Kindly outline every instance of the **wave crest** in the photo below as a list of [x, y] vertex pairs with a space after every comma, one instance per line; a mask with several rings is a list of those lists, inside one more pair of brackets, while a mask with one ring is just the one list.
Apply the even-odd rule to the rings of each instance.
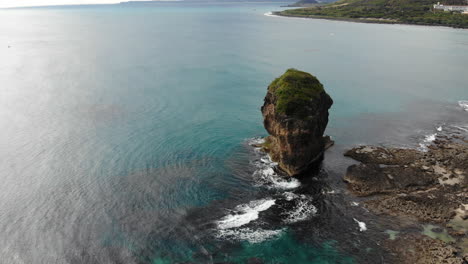
[[251, 243], [260, 243], [264, 241], [274, 239], [279, 237], [283, 233], [283, 229], [275, 230], [256, 229], [246, 228], [238, 228], [240, 229], [235, 229], [219, 230], [217, 237], [222, 239], [235, 240], [243, 240], [247, 241]]
[[303, 194], [299, 195], [289, 192], [285, 192], [285, 197], [287, 201], [294, 201], [295, 204], [293, 209], [287, 212], [286, 213], [286, 217], [283, 222], [290, 224], [306, 220], [313, 216], [317, 214], [317, 208], [312, 204], [313, 199], [310, 197]]
[[269, 156], [264, 154], [259, 160], [254, 161], [254, 164], [257, 169], [253, 174], [253, 176], [256, 181], [258, 185], [262, 185], [268, 188], [285, 189], [293, 189], [297, 188], [301, 185], [300, 181], [294, 178], [290, 177], [286, 178], [278, 174], [274, 169], [278, 165], [275, 161], [274, 163]]
[[468, 111], [468, 101], [466, 100], [462, 100], [458, 101], [459, 106], [463, 109], [463, 110]]
[[227, 229], [239, 227], [247, 224], [259, 218], [259, 212], [264, 211], [268, 209], [275, 204], [276, 200], [274, 199], [262, 199], [260, 200], [256, 200], [252, 201], [247, 204], [242, 204], [235, 207], [234, 213], [228, 215], [222, 218], [221, 220], [217, 221], [217, 225], [219, 229]]

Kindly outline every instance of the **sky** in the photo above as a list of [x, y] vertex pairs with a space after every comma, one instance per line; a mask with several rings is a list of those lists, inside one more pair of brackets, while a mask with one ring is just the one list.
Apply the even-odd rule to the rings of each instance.
[[129, 0], [0, 0], [0, 8], [16, 7], [35, 6], [59, 5], [90, 4], [112, 4], [127, 1]]

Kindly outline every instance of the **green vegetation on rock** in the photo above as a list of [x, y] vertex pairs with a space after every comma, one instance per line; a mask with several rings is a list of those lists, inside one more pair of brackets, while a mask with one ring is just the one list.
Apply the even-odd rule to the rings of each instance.
[[[388, 23], [402, 23], [407, 24], [430, 25], [446, 26], [464, 28], [468, 28], [468, 15], [466, 15], [455, 12], [434, 11], [432, 7], [437, 1], [435, 0], [342, 0], [337, 2], [321, 6], [305, 8], [284, 10], [285, 11], [274, 13], [279, 15], [316, 18], [323, 18], [354, 21], [359, 22]], [[451, 4], [458, 3], [462, 0], [448, 0], [446, 4]]]
[[319, 96], [324, 90], [323, 86], [316, 77], [308, 73], [294, 69], [288, 69], [283, 75], [277, 78], [269, 85], [268, 90], [277, 97], [276, 108], [277, 112], [283, 114], [290, 116], [295, 116], [301, 118], [305, 117], [307, 114], [309, 105], [311, 105], [311, 101], [319, 97]]

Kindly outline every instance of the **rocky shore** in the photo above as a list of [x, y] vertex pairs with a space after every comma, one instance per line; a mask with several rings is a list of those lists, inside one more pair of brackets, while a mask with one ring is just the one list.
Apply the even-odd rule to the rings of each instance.
[[[389, 230], [381, 230], [391, 235], [380, 243], [394, 258], [396, 263], [420, 264], [433, 263], [444, 263], [459, 264], [468, 263], [468, 141], [465, 134], [459, 132], [431, 134], [432, 143], [419, 149], [409, 148], [396, 148], [377, 146], [359, 146], [346, 151], [344, 155], [358, 162], [348, 167], [343, 178], [353, 196], [361, 197], [363, 207], [379, 217], [396, 220], [392, 227], [401, 227], [401, 231]], [[263, 148], [278, 165], [278, 169], [290, 176], [302, 175], [315, 165], [319, 164], [325, 150], [333, 144], [329, 137], [323, 135], [328, 122], [328, 111], [333, 102], [316, 77], [308, 73], [293, 69], [289, 69], [269, 85], [261, 110], [264, 120], [264, 126], [269, 134], [264, 143], [258, 146]], [[437, 131], [443, 131], [441, 126]]]
[[416, 224], [434, 224], [431, 232], [442, 233], [445, 228], [450, 239], [443, 241], [426, 236], [418, 232], [411, 232], [405, 233], [393, 240], [384, 241], [384, 246], [397, 255], [400, 263], [468, 263], [468, 142], [466, 138], [456, 134], [451, 136], [438, 137], [426, 150], [421, 150], [398, 148], [389, 148], [373, 146], [360, 146], [347, 151], [345, 155], [361, 163], [348, 167], [344, 180], [348, 183], [350, 191], [358, 196], [368, 197], [364, 203], [365, 207], [376, 214], [392, 216]]
[[[295, 18], [314, 19], [318, 19], [336, 21], [352, 22], [357, 23], [381, 24], [394, 24], [409, 25], [413, 25], [415, 24], [404, 23], [389, 19], [369, 18], [343, 18], [327, 16], [302, 15], [297, 15], [285, 14], [284, 12], [278, 11], [274, 11], [276, 12], [271, 12], [271, 15], [275, 16], [286, 17]], [[426, 26], [433, 26], [435, 25], [427, 24], [419, 24], [417, 25]]]

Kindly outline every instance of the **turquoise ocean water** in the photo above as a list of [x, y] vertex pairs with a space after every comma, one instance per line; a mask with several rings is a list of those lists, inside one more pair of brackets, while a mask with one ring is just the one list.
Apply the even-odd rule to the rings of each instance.
[[[387, 255], [378, 245], [379, 230], [372, 217], [357, 207], [349, 206], [350, 199], [340, 178], [349, 161], [340, 156], [344, 148], [361, 143], [392, 144], [418, 147], [440, 126], [467, 131], [468, 115], [457, 102], [468, 99], [468, 31], [451, 28], [363, 24], [266, 16], [269, 11], [281, 9], [279, 3], [192, 3], [174, 2], [0, 10], [0, 256], [0, 263], [244, 263], [261, 260], [265, 263], [376, 263]], [[273, 174], [268, 159], [248, 145], [256, 137], [265, 135], [259, 110], [269, 82], [291, 67], [310, 72], [318, 77], [334, 100], [327, 132], [338, 144], [326, 154], [323, 168], [308, 179], [285, 181]], [[356, 215], [366, 219], [368, 230], [361, 232], [354, 219]]]

